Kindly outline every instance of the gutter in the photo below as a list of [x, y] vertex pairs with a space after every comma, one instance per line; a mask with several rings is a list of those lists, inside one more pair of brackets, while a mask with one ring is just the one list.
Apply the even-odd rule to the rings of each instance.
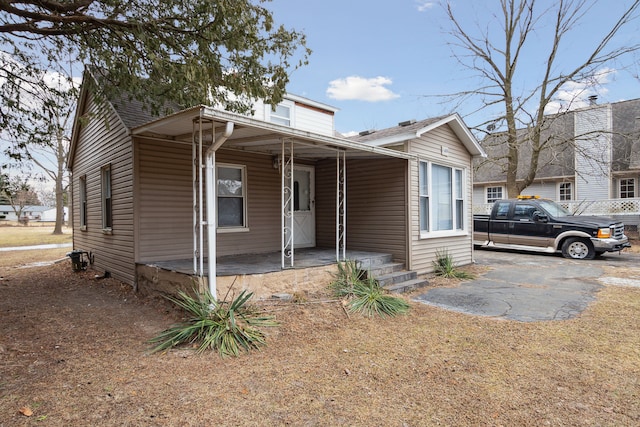
[[207, 244], [208, 254], [208, 280], [209, 290], [212, 296], [217, 300], [216, 268], [217, 262], [216, 260], [217, 256], [216, 252], [217, 244], [216, 240], [217, 236], [217, 213], [215, 199], [216, 195], [215, 184], [215, 153], [226, 141], [232, 134], [234, 130], [234, 122], [228, 121], [226, 125], [224, 132], [216, 138], [211, 146], [207, 149], [205, 157], [206, 157], [206, 202], [207, 224], [207, 236], [208, 240]]

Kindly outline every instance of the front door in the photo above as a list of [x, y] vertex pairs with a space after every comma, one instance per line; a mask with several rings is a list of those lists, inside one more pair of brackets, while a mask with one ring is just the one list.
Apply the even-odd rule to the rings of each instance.
[[315, 186], [314, 179], [314, 166], [295, 165], [294, 167], [293, 180], [293, 215], [294, 247], [315, 247], [315, 199], [314, 190]]

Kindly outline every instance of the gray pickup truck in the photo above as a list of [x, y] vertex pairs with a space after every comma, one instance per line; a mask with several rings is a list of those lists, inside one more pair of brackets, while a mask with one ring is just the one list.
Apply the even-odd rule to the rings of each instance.
[[554, 201], [529, 196], [510, 200], [498, 200], [494, 204], [490, 215], [474, 215], [474, 233], [473, 238], [475, 246], [513, 249], [553, 253], [560, 251], [564, 257], [575, 259], [591, 259], [606, 252], [620, 251], [631, 246], [624, 232], [624, 224], [609, 217], [573, 215]]

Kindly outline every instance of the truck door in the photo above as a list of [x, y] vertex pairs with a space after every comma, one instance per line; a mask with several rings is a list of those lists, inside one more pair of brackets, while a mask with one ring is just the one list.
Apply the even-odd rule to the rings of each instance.
[[546, 229], [549, 224], [536, 220], [534, 213], [541, 211], [536, 205], [525, 202], [515, 202], [512, 214], [510, 218], [509, 231], [509, 243], [513, 245], [519, 245], [535, 247], [546, 247], [552, 244], [549, 240], [549, 235]]
[[509, 244], [509, 227], [511, 222], [509, 218], [511, 202], [507, 201], [496, 201], [494, 207], [492, 218], [489, 222], [489, 229], [490, 239], [497, 244]]

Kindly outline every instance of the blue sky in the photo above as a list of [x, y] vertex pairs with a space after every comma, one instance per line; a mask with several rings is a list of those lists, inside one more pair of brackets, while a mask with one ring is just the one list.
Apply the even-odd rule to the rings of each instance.
[[[474, 89], [479, 84], [452, 57], [445, 32], [448, 22], [441, 6], [436, 1], [416, 0], [274, 0], [265, 6], [273, 11], [275, 21], [307, 34], [307, 46], [313, 50], [308, 65], [292, 73], [288, 92], [331, 105], [340, 109], [335, 118], [336, 130], [343, 133], [385, 128], [409, 119], [421, 119], [446, 114], [454, 110], [460, 113], [470, 126], [480, 122], [484, 115], [469, 115], [481, 101], [476, 97], [458, 108], [443, 98], [432, 96]], [[570, 65], [583, 58], [632, 1], [628, 0], [598, 1], [562, 48], [563, 65]], [[584, 99], [591, 94], [598, 94], [600, 102], [613, 102], [640, 97], [640, 81], [634, 78], [630, 71], [617, 68], [621, 64], [611, 64], [601, 76], [598, 87], [585, 90], [582, 81], [566, 88], [565, 98], [580, 90]], [[453, 0], [452, 4], [456, 14], [466, 27], [474, 30], [479, 23], [485, 26], [491, 23], [491, 31], [500, 30], [490, 16], [499, 6], [498, 0]], [[546, 54], [545, 25], [532, 38], [536, 43], [523, 58], [523, 85], [536, 81]], [[640, 24], [637, 19], [618, 37], [621, 43], [640, 42], [637, 36]], [[556, 3], [551, 0], [538, 1], [543, 10]]]

